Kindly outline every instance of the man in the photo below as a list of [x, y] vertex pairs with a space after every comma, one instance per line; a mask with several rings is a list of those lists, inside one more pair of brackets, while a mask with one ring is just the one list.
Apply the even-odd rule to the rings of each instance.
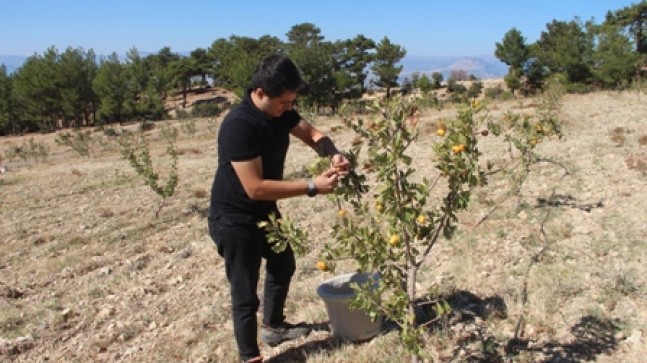
[[[261, 333], [262, 340], [271, 346], [309, 334], [307, 326], [287, 324], [283, 312], [291, 278], [295, 270], [295, 259], [290, 247], [280, 254], [271, 250], [264, 232], [257, 225], [259, 221], [265, 221], [272, 212], [280, 216], [276, 201], [283, 198], [330, 193], [337, 184], [339, 178], [347, 173], [349, 162], [336, 148], [331, 140], [320, 131], [304, 120], [292, 108], [298, 94], [305, 92], [307, 87], [293, 62], [286, 57], [274, 55], [263, 59], [254, 72], [251, 88], [246, 94], [242, 102], [225, 117], [218, 134], [218, 165], [213, 184], [209, 217], [209, 229], [220, 256], [224, 257], [226, 273], [230, 285], [234, 331], [241, 359], [245, 362], [262, 362], [257, 341], [257, 326], [256, 313], [260, 303], [256, 293], [261, 259], [266, 258], [266, 266]], [[284, 164], [291, 134], [323, 155], [331, 156], [331, 168], [310, 181], [283, 180]]]

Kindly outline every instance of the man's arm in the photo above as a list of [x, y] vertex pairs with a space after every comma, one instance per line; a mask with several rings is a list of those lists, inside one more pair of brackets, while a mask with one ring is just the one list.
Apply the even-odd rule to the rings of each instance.
[[291, 134], [301, 140], [316, 151], [321, 156], [332, 156], [339, 153], [339, 152], [329, 137], [305, 120], [301, 120], [297, 125], [290, 130]]
[[[308, 189], [308, 181], [273, 180], [263, 179], [261, 156], [250, 160], [231, 163], [245, 191], [251, 200], [275, 200], [298, 196], [305, 195]], [[337, 183], [337, 175], [334, 169], [330, 169], [314, 179], [315, 186], [319, 194], [326, 194], [331, 192]]]
[[330, 156], [332, 165], [342, 176], [347, 174], [350, 164], [344, 155], [340, 153], [330, 138], [311, 124], [304, 120], [302, 120], [290, 131], [293, 136], [298, 138], [317, 152], [319, 156]]

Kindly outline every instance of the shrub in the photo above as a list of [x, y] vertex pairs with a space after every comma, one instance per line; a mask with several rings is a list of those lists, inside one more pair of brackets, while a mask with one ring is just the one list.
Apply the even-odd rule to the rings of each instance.
[[73, 133], [65, 132], [57, 135], [57, 137], [55, 140], [56, 144], [69, 147], [80, 155], [82, 156], [89, 157], [91, 156], [92, 147], [95, 141], [92, 136], [91, 131], [88, 130], [84, 132], [82, 131], [76, 131]]
[[191, 137], [194, 136], [197, 131], [196, 123], [196, 119], [190, 118], [181, 122], [181, 126], [180, 127], [182, 131], [183, 132], [187, 135]]
[[447, 91], [450, 93], [455, 93], [462, 94], [467, 92], [467, 88], [463, 85], [459, 83], [454, 79], [450, 79], [447, 84]]
[[174, 143], [177, 139], [178, 135], [178, 130], [174, 127], [168, 123], [163, 123], [159, 131], [160, 137], [168, 142]]
[[111, 137], [115, 137], [119, 136], [119, 132], [113, 128], [111, 127], [107, 128], [104, 128], [103, 130], [103, 134], [106, 136]]
[[500, 84], [493, 87], [491, 87], [485, 88], [484, 92], [485, 98], [494, 100], [499, 99], [499, 98], [503, 93], [504, 92], [502, 87]]
[[171, 159], [170, 171], [165, 183], [160, 183], [160, 172], [155, 170], [147, 142], [142, 134], [140, 142], [136, 145], [129, 135], [124, 135], [120, 140], [120, 146], [122, 157], [127, 160], [139, 176], [143, 178], [145, 183], [153, 191], [163, 199], [155, 213], [156, 218], [157, 218], [167, 199], [173, 195], [178, 182], [177, 166], [178, 156], [172, 141], [168, 141], [167, 152]]
[[467, 89], [467, 94], [469, 98], [476, 98], [480, 96], [482, 92], [483, 88], [483, 84], [480, 80], [476, 80], [471, 83], [471, 84], [468, 90]]
[[139, 132], [144, 132], [152, 130], [155, 128], [155, 123], [149, 120], [144, 120], [139, 123]]
[[9, 149], [5, 151], [5, 158], [10, 161], [12, 161], [17, 158], [25, 161], [31, 159], [44, 161], [48, 157], [49, 153], [49, 147], [43, 142], [35, 142], [33, 138], [30, 138], [28, 142], [23, 142], [20, 146], [16, 146], [10, 145]]
[[190, 113], [188, 111], [177, 109], [175, 115], [176, 113], [176, 119], [179, 120], [187, 119], [191, 117]]
[[222, 110], [218, 104], [211, 102], [212, 103], [206, 102], [208, 103], [201, 103], [194, 105], [191, 111], [191, 117], [213, 117], [221, 115]]

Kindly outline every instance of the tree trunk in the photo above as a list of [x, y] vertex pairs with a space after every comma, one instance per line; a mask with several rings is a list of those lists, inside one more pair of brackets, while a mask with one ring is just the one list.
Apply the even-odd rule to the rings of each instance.
[[185, 83], [183, 86], [182, 94], [183, 98], [182, 107], [183, 109], [186, 108], [187, 100], [187, 87]]
[[[418, 267], [412, 265], [408, 267], [407, 280], [407, 293], [409, 301], [409, 305], [408, 310], [409, 314], [412, 318], [412, 327], [415, 328], [417, 327], [416, 307], [416, 284]], [[412, 363], [419, 363], [420, 357], [416, 355], [412, 355], [411, 360]]]

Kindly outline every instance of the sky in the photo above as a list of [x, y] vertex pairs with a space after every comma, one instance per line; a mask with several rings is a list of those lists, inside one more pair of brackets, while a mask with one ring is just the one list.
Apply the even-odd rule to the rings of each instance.
[[41, 54], [52, 45], [62, 52], [68, 47], [90, 49], [100, 56], [114, 52], [122, 54], [135, 47], [140, 53], [157, 52], [164, 47], [170, 47], [173, 52], [184, 53], [199, 48], [209, 48], [215, 40], [233, 35], [257, 38], [268, 34], [287, 42], [286, 34], [295, 24], [312, 23], [318, 27], [326, 40], [334, 41], [352, 38], [360, 33], [377, 42], [386, 36], [392, 42], [405, 48], [408, 56], [480, 56], [493, 54], [495, 46], [512, 27], [518, 28], [529, 43], [534, 43], [552, 20], [569, 21], [578, 17], [584, 21], [593, 19], [598, 24], [603, 22], [607, 11], [622, 9], [641, 0], [444, 0], [285, 0], [279, 1], [257, 0], [0, 0], [0, 55], [30, 56], [36, 53]]

